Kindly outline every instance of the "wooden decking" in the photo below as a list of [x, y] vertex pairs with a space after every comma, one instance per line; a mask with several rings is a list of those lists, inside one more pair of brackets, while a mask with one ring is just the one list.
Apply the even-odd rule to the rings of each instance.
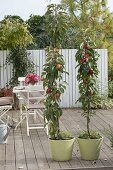
[[[104, 167], [102, 169], [108, 170], [112, 170], [113, 168], [113, 150], [110, 146], [110, 144], [109, 139], [107, 139], [104, 134], [104, 139], [100, 156], [99, 160], [93, 161], [85, 161], [80, 159], [78, 144], [75, 142], [73, 153], [72, 160], [65, 162], [57, 162], [52, 160], [51, 157], [49, 145], [47, 136], [44, 130], [31, 130], [30, 135], [30, 137], [27, 136], [26, 131], [26, 124], [25, 119], [22, 124], [16, 129], [18, 130], [11, 129], [10, 133], [8, 137], [7, 142], [6, 144], [0, 144], [0, 170], [15, 170], [19, 169], [28, 170], [34, 170], [65, 169], [63, 170], [70, 169], [75, 169], [80, 168], [80, 170], [84, 168], [89, 168], [89, 170], [92, 168], [100, 169], [100, 167]], [[63, 130], [67, 130], [71, 131], [76, 136], [80, 129], [85, 129], [85, 120], [81, 115], [81, 110], [73, 109], [64, 109], [63, 111], [64, 113], [61, 119], [60, 125]], [[92, 122], [91, 126], [96, 130], [99, 130], [103, 135], [105, 132], [105, 128], [109, 128], [108, 127], [110, 124], [113, 128], [113, 109], [111, 110], [99, 110], [94, 118], [92, 118]], [[13, 116], [14, 118], [18, 111], [10, 111], [10, 115], [13, 112]]]

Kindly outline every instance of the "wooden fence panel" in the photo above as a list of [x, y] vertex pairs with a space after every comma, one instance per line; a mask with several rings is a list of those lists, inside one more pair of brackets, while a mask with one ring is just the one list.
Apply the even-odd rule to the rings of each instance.
[[[69, 76], [68, 74], [63, 74], [63, 80], [67, 82], [67, 87], [64, 94], [62, 95], [61, 100], [61, 107], [66, 107], [64, 108], [72, 107], [76, 107], [80, 106], [80, 103], [74, 103], [78, 100], [79, 96], [79, 91], [77, 77], [77, 69], [75, 69], [76, 65], [75, 56], [77, 50], [75, 49], [62, 49], [60, 52], [64, 57], [66, 71], [69, 72]], [[107, 54], [107, 50], [105, 49], [98, 49], [97, 52], [98, 52], [100, 56], [98, 62], [99, 75], [98, 78], [97, 83], [98, 81], [99, 90], [101, 94], [105, 94], [108, 90], [108, 67]], [[12, 68], [13, 68], [11, 64], [9, 65], [5, 63], [6, 59], [7, 54], [8, 56], [8, 52], [4, 51], [0, 51], [0, 87], [2, 88], [6, 86], [6, 83], [7, 85], [9, 81], [12, 76]], [[46, 58], [45, 51], [46, 50], [28, 50], [28, 58], [32, 61], [34, 62], [35, 66], [34, 65], [35, 72], [40, 76], [43, 69], [43, 64], [44, 66]]]

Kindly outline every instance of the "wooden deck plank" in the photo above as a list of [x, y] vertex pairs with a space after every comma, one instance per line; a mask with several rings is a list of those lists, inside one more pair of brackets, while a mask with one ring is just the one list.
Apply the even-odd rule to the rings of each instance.
[[[72, 126], [75, 121], [75, 124], [77, 121], [77, 125], [75, 126], [78, 126], [79, 125], [82, 131], [83, 129], [84, 131], [85, 125], [85, 121], [83, 117], [81, 120], [81, 114], [80, 116], [81, 112], [82, 111], [77, 111], [77, 113], [74, 109], [73, 113], [71, 110], [72, 115], [71, 113], [71, 116], [68, 118], [69, 123], [71, 121], [72, 123], [73, 120], [73, 123], [70, 125]], [[110, 162], [106, 161], [102, 161], [105, 160], [106, 160], [105, 153], [102, 154], [102, 150], [101, 152], [101, 156], [104, 156], [102, 158], [104, 159], [100, 160], [100, 159], [94, 162], [95, 161], [88, 161], [90, 162], [86, 161], [82, 161], [82, 163], [83, 163], [85, 167], [90, 165], [95, 167], [98, 166], [105, 166], [106, 164], [109, 165], [110, 164], [111, 166]], [[79, 131], [78, 130], [77, 127], [75, 132]], [[66, 115], [66, 119], [67, 117], [69, 115]], [[71, 119], [69, 122], [69, 118]], [[75, 116], [76, 113], [76, 117]]]
[[5, 170], [15, 170], [15, 147], [14, 142], [13, 129], [12, 131], [11, 129], [10, 134], [8, 137], [6, 145], [6, 161]]
[[[60, 167], [62, 168], [66, 167], [64, 168], [71, 168], [71, 166], [69, 162], [67, 161], [65, 162], [61, 163], [63, 162], [59, 162]], [[44, 123], [42, 119], [43, 118], [38, 117], [39, 119], [38, 118], [39, 122], [40, 123]], [[47, 137], [47, 141], [49, 145], [48, 139]], [[65, 128], [64, 126], [63, 128]], [[37, 132], [38, 132], [38, 131], [37, 130]]]
[[[69, 165], [67, 165], [69, 169], [70, 166], [71, 168], [76, 167], [74, 166], [81, 168], [79, 167], [83, 167], [83, 164], [82, 166], [81, 162], [76, 155], [76, 153], [78, 149], [76, 146], [76, 140], [75, 142], [72, 154], [72, 159], [68, 161]], [[65, 116], [61, 118], [60, 124], [60, 128], [64, 131], [68, 131], [70, 129], [66, 126], [65, 117]], [[63, 168], [62, 165], [61, 167]], [[60, 162], [59, 163], [60, 165]]]
[[4, 170], [5, 168], [4, 169], [5, 163], [5, 145], [7, 144], [0, 144], [0, 170]]
[[38, 162], [38, 165], [39, 169], [48, 169], [49, 167], [49, 165], [44, 152], [43, 149], [43, 147], [38, 135], [37, 134], [36, 129], [35, 132], [31, 133], [30, 134], [32, 142], [32, 143], [34, 150], [37, 162]]
[[60, 164], [59, 166], [59, 162], [53, 161], [51, 158], [50, 148], [47, 136], [43, 130], [42, 131], [38, 131], [39, 138], [42, 144], [43, 150], [47, 159], [47, 160], [49, 164], [50, 169], [54, 168], [55, 169], [61, 169]]
[[20, 126], [15, 130], [14, 131], [14, 138], [15, 148], [16, 162], [16, 168], [19, 169], [19, 168], [22, 169], [23, 168], [25, 170], [29, 170], [27, 169], [26, 158], [25, 152], [22, 136]]
[[36, 170], [40, 169], [38, 168], [38, 164], [36, 158], [35, 152], [36, 148], [35, 147], [35, 151], [32, 143], [31, 137], [28, 137], [26, 134], [26, 129], [25, 128], [21, 128], [21, 130], [23, 141], [25, 152], [26, 158], [26, 162], [28, 170], [34, 170], [38, 169]]
[[[99, 116], [101, 115], [99, 114], [98, 113], [97, 117], [94, 118], [95, 123], [96, 121], [96, 126], [98, 130], [102, 133], [103, 133], [104, 138], [103, 142], [102, 149], [106, 155], [106, 157], [110, 157], [109, 158], [110, 163], [113, 167], [113, 153], [111, 149], [109, 141], [105, 136], [104, 133], [106, 132], [104, 132], [106, 127], [108, 127], [107, 123], [102, 120]], [[105, 159], [109, 160], [107, 158]]]
[[[7, 142], [6, 144], [0, 144], [0, 170], [16, 170], [20, 168], [24, 169], [25, 170], [50, 170], [69, 169], [73, 170], [75, 169], [84, 170], [85, 167], [89, 170], [101, 170], [101, 166], [103, 170], [112, 170], [113, 168], [113, 150], [110, 145], [109, 139], [106, 136], [105, 138], [104, 129], [109, 127], [109, 123], [113, 128], [113, 109], [110, 110], [99, 110], [97, 111], [97, 115], [92, 118], [91, 121], [91, 125], [95, 130], [99, 130], [104, 136], [104, 139], [99, 159], [95, 161], [87, 161], [81, 160], [78, 145], [75, 141], [75, 143], [73, 151], [72, 160], [65, 162], [59, 162], [53, 161], [51, 157], [50, 148], [47, 135], [46, 134], [44, 130], [32, 130], [30, 131], [30, 135], [31, 136], [27, 137], [26, 128], [26, 124], [25, 119], [22, 123], [21, 126], [18, 127], [16, 131], [12, 129], [8, 137]], [[84, 130], [86, 126], [86, 122], [84, 118], [82, 117], [81, 116], [81, 110], [77, 109], [63, 109], [64, 114], [63, 114], [61, 118], [60, 125], [62, 130], [68, 130], [77, 136], [77, 135], [80, 130]], [[14, 111], [14, 115], [17, 116], [18, 113]], [[43, 120], [38, 120], [39, 122]]]
[[[67, 113], [70, 112], [70, 110], [66, 110], [66, 113], [64, 110], [64, 115], [62, 119], [62, 120], [65, 125], [66, 129], [70, 131], [71, 132], [73, 132], [74, 136], [77, 129], [75, 125], [75, 121], [74, 123], [73, 119], [71, 119], [71, 116]], [[90, 163], [91, 165], [92, 166], [91, 162], [87, 161], [84, 162], [84, 161], [80, 159], [80, 156], [78, 150], [79, 150], [78, 147], [77, 143], [75, 141], [74, 150], [73, 148], [73, 153], [74, 153], [76, 158], [76, 162], [74, 166], [78, 167], [82, 167], [80, 166], [85, 167], [89, 166]], [[71, 165], [71, 161], [69, 161], [70, 163]], [[72, 112], [72, 109], [71, 111]], [[73, 165], [72, 166], [73, 168]]]
[[[6, 159], [5, 166], [5, 170], [15, 170], [16, 166], [15, 168], [15, 158], [16, 160], [15, 155], [15, 149], [14, 138], [14, 134], [13, 129], [10, 129], [10, 132], [7, 139], [6, 148]], [[13, 111], [10, 111], [10, 115], [9, 116], [13, 117]]]
[[[105, 144], [103, 141], [102, 148], [100, 154], [100, 159], [101, 157], [100, 161], [102, 162], [99, 162], [103, 164], [103, 166], [113, 165], [112, 164], [112, 160], [106, 158], [108, 157], [108, 156], [106, 152], [108, 152], [108, 154], [109, 154], [108, 150], [104, 150], [107, 148], [104, 146]], [[97, 120], [95, 120], [95, 122], [93, 117], [91, 123], [92, 129], [99, 130], [101, 131], [102, 127], [100, 125], [100, 123], [99, 125]], [[96, 161], [96, 163], [99, 161], [100, 160]], [[98, 120], [98, 117], [97, 118]], [[96, 165], [96, 164], [95, 164], [95, 165]]]

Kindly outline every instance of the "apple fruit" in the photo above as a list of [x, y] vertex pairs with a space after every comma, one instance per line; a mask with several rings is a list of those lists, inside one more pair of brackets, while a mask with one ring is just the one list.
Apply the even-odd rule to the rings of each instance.
[[57, 99], [60, 98], [61, 93], [59, 92], [58, 91], [55, 95], [55, 96]]
[[85, 49], [89, 49], [89, 47], [87, 43], [84, 43], [83, 48]]
[[47, 94], [51, 93], [52, 91], [51, 87], [50, 89], [49, 87], [46, 91]]
[[57, 70], [61, 70], [62, 69], [62, 65], [60, 64], [56, 64], [56, 68]]
[[91, 69], [89, 69], [88, 73], [89, 75], [93, 75], [93, 70]]
[[59, 52], [59, 49], [58, 48], [54, 48], [53, 51], [55, 52]]

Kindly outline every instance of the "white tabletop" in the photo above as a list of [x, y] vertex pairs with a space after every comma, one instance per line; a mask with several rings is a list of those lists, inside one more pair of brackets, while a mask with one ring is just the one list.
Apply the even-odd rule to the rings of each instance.
[[27, 88], [26, 87], [28, 86], [15, 86], [13, 89], [13, 93], [14, 93], [27, 92]]

